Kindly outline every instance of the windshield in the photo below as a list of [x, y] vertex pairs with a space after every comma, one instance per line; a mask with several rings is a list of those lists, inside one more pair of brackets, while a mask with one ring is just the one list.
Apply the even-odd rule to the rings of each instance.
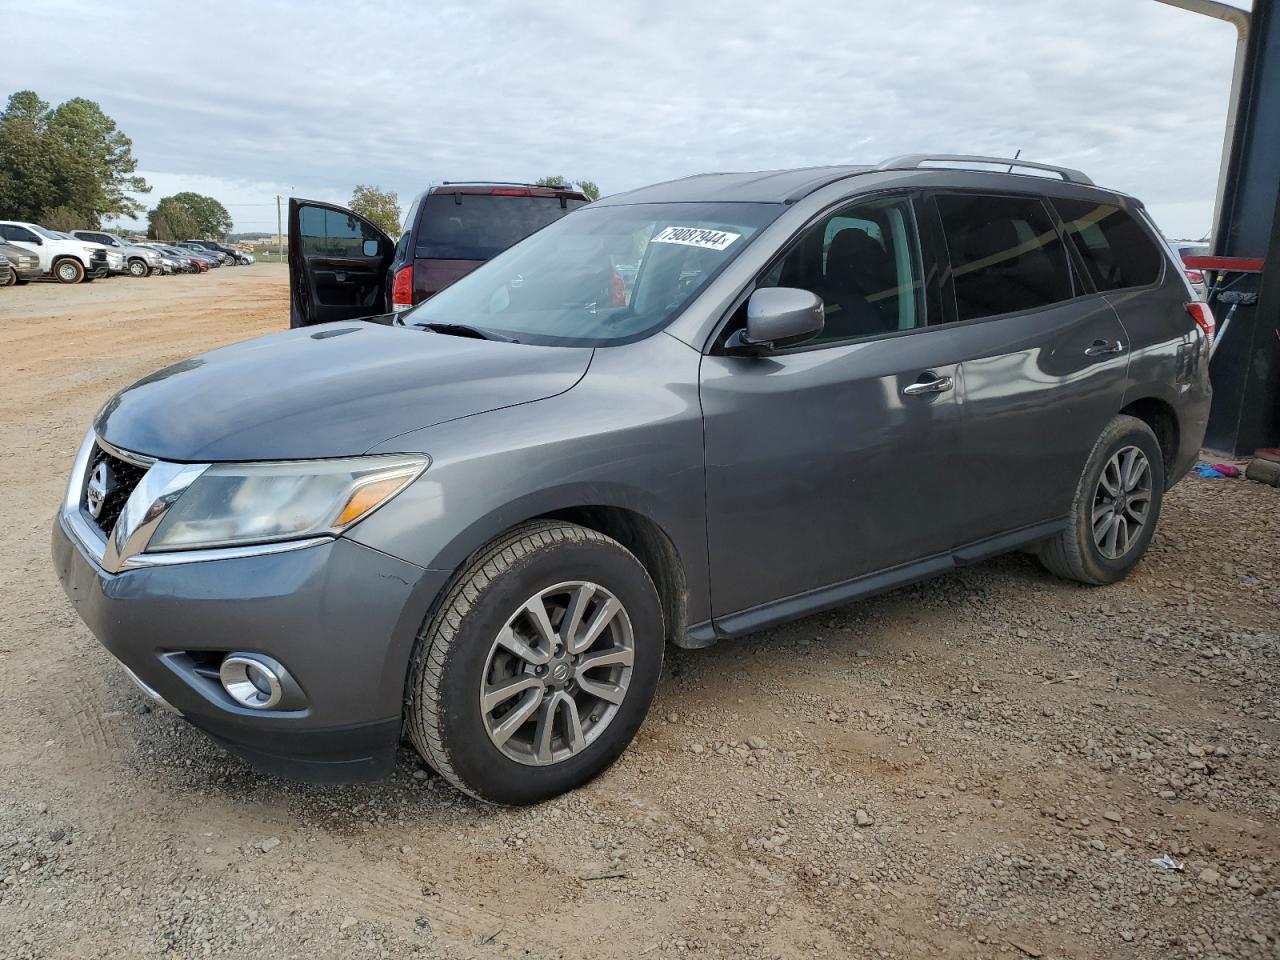
[[70, 239], [64, 235], [46, 229], [36, 224], [30, 224], [31, 229], [49, 239]]
[[743, 250], [751, 238], [786, 208], [779, 204], [719, 203], [668, 203], [619, 206], [588, 206], [534, 234], [401, 317], [405, 325], [466, 324], [526, 343], [584, 346], [610, 345], [640, 339], [667, 325], [700, 290]]

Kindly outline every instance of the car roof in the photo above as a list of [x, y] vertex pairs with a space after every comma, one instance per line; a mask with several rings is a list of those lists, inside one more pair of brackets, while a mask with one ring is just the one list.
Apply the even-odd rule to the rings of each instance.
[[[926, 174], [933, 180], [950, 175], [973, 186], [976, 182], [994, 189], [1015, 189], [1022, 193], [1033, 183], [1037, 192], [1042, 185], [1047, 193], [1059, 194], [1065, 191], [1077, 195], [1123, 197], [1127, 195], [1098, 186], [1077, 170], [1011, 159], [956, 155], [912, 155], [891, 159], [877, 165], [836, 165], [743, 172], [704, 173], [659, 183], [603, 198], [595, 203], [608, 206], [647, 203], [700, 202], [793, 203], [833, 183], [865, 174], [897, 174], [916, 178]], [[1040, 169], [1043, 173], [1012, 172], [1014, 167]], [[958, 164], [954, 166], [925, 166], [937, 162]], [[1010, 164], [1010, 170], [990, 169]]]
[[657, 202], [692, 202], [697, 201], [778, 203], [791, 201], [838, 180], [873, 170], [869, 165], [833, 165], [818, 167], [741, 172], [704, 173], [664, 182], [609, 196], [597, 202], [606, 205]]

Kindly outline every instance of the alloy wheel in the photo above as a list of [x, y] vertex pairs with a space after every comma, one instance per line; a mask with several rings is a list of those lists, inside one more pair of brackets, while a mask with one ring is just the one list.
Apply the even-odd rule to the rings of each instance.
[[479, 691], [480, 706], [485, 728], [493, 744], [508, 758], [525, 765], [544, 766], [564, 761], [590, 746], [614, 719], [627, 693], [635, 657], [634, 638], [630, 619], [619, 598], [597, 583], [576, 581], [557, 584], [532, 596], [511, 615], [494, 640], [489, 651]]
[[1136, 544], [1147, 521], [1152, 499], [1152, 470], [1146, 454], [1136, 446], [1127, 446], [1114, 453], [1102, 470], [1095, 492], [1091, 517], [1094, 542], [1101, 554], [1108, 559], [1120, 559]]

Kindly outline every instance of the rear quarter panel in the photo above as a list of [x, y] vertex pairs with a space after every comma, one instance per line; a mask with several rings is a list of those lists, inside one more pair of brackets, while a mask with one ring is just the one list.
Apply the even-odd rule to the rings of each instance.
[[1138, 400], [1153, 398], [1164, 402], [1174, 409], [1178, 424], [1178, 441], [1168, 482], [1172, 484], [1189, 470], [1198, 456], [1204, 435], [1211, 398], [1209, 375], [1210, 340], [1201, 332], [1184, 307], [1192, 298], [1180, 269], [1167, 262], [1161, 282], [1153, 287], [1108, 292], [1105, 296], [1115, 309], [1128, 337], [1130, 352], [1123, 402], [1126, 407]]

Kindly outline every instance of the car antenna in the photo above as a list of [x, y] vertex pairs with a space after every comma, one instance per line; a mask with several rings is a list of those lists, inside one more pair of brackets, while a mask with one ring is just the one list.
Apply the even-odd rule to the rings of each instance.
[[[1015, 153], [1013, 159], [1016, 160], [1020, 157], [1021, 149], [1019, 148]], [[1007, 173], [1012, 173], [1013, 167], [1016, 165], [1011, 163], [1008, 168]]]

